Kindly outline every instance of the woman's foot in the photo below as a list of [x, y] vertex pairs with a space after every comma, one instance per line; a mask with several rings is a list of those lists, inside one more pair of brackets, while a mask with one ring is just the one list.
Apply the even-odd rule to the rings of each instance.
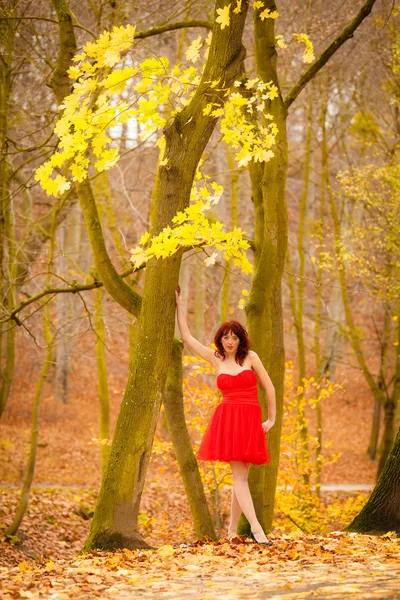
[[261, 529], [256, 531], [251, 531], [251, 536], [254, 542], [258, 544], [263, 544], [268, 546], [272, 546], [272, 541], [268, 540], [263, 530]]

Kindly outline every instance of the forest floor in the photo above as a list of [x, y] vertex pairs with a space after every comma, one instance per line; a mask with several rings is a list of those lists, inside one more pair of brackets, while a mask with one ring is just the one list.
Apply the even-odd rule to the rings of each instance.
[[0, 593], [4, 600], [20, 598], [59, 600], [92, 599], [128, 600], [135, 598], [178, 598], [190, 600], [213, 600], [217, 598], [232, 600], [246, 598], [294, 600], [311, 598], [338, 599], [388, 599], [400, 597], [400, 539], [378, 538], [338, 532], [323, 536], [271, 536], [274, 545], [268, 548], [237, 538], [230, 543], [223, 539], [216, 543], [202, 543], [178, 546], [164, 545], [156, 550], [122, 550], [112, 553], [96, 552], [71, 559], [50, 560], [30, 567], [26, 561], [11, 569], [0, 568]]
[[[26, 515], [12, 543], [5, 541], [2, 531], [12, 520], [18, 502], [29, 450], [31, 406], [35, 379], [29, 369], [19, 372], [20, 386], [8, 406], [1, 422], [0, 444], [0, 597], [7, 600], [13, 598], [43, 598], [55, 600], [102, 598], [121, 600], [132, 598], [186, 598], [202, 600], [218, 598], [297, 598], [400, 598], [400, 540], [390, 536], [384, 538], [346, 534], [342, 530], [366, 500], [375, 480], [377, 463], [366, 456], [373, 411], [369, 393], [352, 373], [323, 408], [323, 439], [331, 442], [331, 452], [341, 454], [337, 461], [324, 467], [322, 483], [326, 486], [322, 498], [325, 507], [337, 503], [336, 511], [319, 535], [298, 530], [289, 533], [279, 514], [271, 536], [273, 547], [263, 548], [242, 539], [230, 544], [223, 539], [229, 507], [230, 487], [225, 485], [219, 497], [220, 541], [216, 543], [197, 543], [179, 472], [170, 454], [155, 457], [149, 467], [139, 518], [144, 538], [156, 549], [145, 551], [119, 551], [112, 554], [98, 552], [84, 556], [79, 554], [87, 535], [101, 480], [100, 446], [92, 440], [98, 438], [98, 401], [92, 383], [91, 369], [89, 364], [71, 384], [69, 404], [63, 405], [56, 403], [49, 388], [41, 407], [38, 451], [34, 479]], [[121, 375], [111, 373], [109, 383], [111, 394], [111, 427], [113, 431], [123, 392]], [[161, 421], [158, 427], [159, 438], [164, 437]], [[340, 515], [341, 502], [346, 503], [346, 509]], [[341, 491], [331, 491], [335, 483]]]

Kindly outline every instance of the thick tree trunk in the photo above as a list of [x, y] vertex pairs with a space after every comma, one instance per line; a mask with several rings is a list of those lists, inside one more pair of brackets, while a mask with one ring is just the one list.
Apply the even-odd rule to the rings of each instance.
[[393, 448], [385, 464], [384, 468], [372, 493], [367, 503], [347, 528], [347, 531], [351, 531], [369, 534], [376, 534], [380, 535], [390, 531], [397, 531], [400, 535], [400, 431], [399, 431]]
[[[90, 532], [85, 548], [96, 547], [110, 548], [147, 546], [137, 529], [137, 517], [156, 424], [166, 381], [172, 347], [175, 319], [175, 292], [178, 282], [181, 253], [170, 258], [150, 261], [146, 268], [139, 332], [134, 358], [130, 367], [128, 383], [117, 423], [107, 471], [103, 481]], [[183, 109], [165, 129], [166, 149], [164, 155], [168, 163], [159, 168], [152, 210], [152, 233], [156, 234], [171, 222], [173, 216], [188, 205], [196, 168], [202, 153], [215, 125], [215, 119], [205, 116], [202, 111], [209, 102], [224, 102], [209, 84], [218, 80], [221, 85], [228, 86], [232, 84], [244, 55], [241, 41], [247, 8], [243, 8], [241, 13], [232, 15], [230, 26], [223, 30], [218, 27], [214, 30], [207, 62], [200, 84], [190, 103]], [[93, 225], [86, 212], [88, 204], [84, 198], [88, 191], [87, 184], [80, 192], [86, 223], [89, 230]], [[217, 0], [216, 8], [224, 7], [224, 0]]]
[[180, 341], [175, 340], [173, 345], [171, 366], [170, 366], [164, 399], [164, 405], [168, 428], [170, 436], [178, 462], [190, 508], [197, 537], [201, 539], [206, 535], [212, 538], [217, 539], [204, 491], [196, 458], [192, 449], [184, 412], [182, 386], [183, 377], [182, 370], [182, 350], [183, 346]]

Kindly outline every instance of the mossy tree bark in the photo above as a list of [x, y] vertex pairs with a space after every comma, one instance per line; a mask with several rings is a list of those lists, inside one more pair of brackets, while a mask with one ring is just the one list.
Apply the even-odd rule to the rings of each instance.
[[390, 531], [395, 531], [400, 535], [400, 430], [396, 438], [395, 443], [374, 489], [368, 501], [361, 511], [345, 530], [349, 531], [370, 534], [376, 534], [380, 535]]
[[[86, 549], [94, 547], [112, 548], [121, 547], [142, 547], [147, 545], [141, 537], [137, 525], [137, 516], [156, 423], [165, 386], [172, 347], [175, 319], [175, 291], [178, 281], [181, 253], [170, 258], [150, 261], [146, 268], [143, 297], [137, 343], [134, 358], [130, 367], [128, 384], [119, 415], [117, 423], [107, 471], [102, 483], [89, 537], [85, 545]], [[215, 102], [222, 105], [224, 101], [210, 84], [217, 80], [221, 86], [231, 86], [245, 53], [241, 41], [247, 9], [243, 8], [240, 14], [232, 16], [230, 27], [223, 29], [215, 28], [205, 69], [197, 91], [190, 102], [166, 127], [164, 131], [166, 142], [165, 156], [168, 164], [159, 167], [152, 209], [152, 224], [151, 233], [156, 234], [169, 223], [178, 210], [182, 210], [188, 205], [196, 168], [202, 153], [215, 125], [215, 119], [205, 116], [203, 110], [209, 102]], [[80, 191], [83, 207], [88, 189], [86, 184]], [[216, 9], [224, 7], [224, 0], [216, 0]]]
[[[253, 281], [246, 309], [247, 323], [254, 350], [258, 353], [271, 378], [276, 390], [277, 410], [276, 424], [268, 433], [268, 443], [272, 461], [266, 466], [252, 467], [249, 480], [259, 521], [267, 532], [272, 524], [279, 457], [283, 396], [284, 354], [282, 309], [281, 302], [281, 281], [287, 249], [287, 209], [285, 197], [287, 161], [286, 110], [279, 90], [279, 97], [269, 103], [266, 109], [273, 117], [279, 131], [274, 149], [274, 156], [271, 161], [262, 165], [251, 165], [250, 172], [256, 221], [254, 242], [255, 252], [255, 265]], [[266, 82], [272, 81], [280, 91], [277, 70], [274, 25], [273, 19], [261, 20], [256, 10], [254, 16], [257, 74]], [[261, 388], [258, 393], [263, 412], [263, 419], [267, 419], [265, 391]], [[240, 521], [239, 532], [248, 532], [248, 524], [244, 521]], [[274, 3], [270, 0], [265, 3], [265, 8], [273, 9]]]
[[183, 401], [182, 384], [183, 380], [182, 365], [182, 355], [183, 343], [175, 339], [173, 344], [171, 364], [169, 369], [167, 383], [163, 401], [169, 434], [175, 451], [189, 504], [197, 537], [201, 539], [206, 535], [212, 538], [217, 539], [201, 479], [197, 461], [194, 454], [186, 424]]

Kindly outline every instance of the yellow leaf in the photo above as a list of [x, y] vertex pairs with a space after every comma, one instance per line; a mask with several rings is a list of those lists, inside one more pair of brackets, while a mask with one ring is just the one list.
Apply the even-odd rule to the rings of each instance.
[[279, 13], [276, 11], [271, 12], [270, 9], [265, 9], [264, 11], [260, 13], [260, 16], [261, 20], [264, 20], [268, 18], [275, 19], [279, 16]]
[[219, 23], [222, 29], [230, 25], [230, 15], [229, 15], [231, 4], [230, 4], [225, 6], [225, 7], [221, 9], [217, 9], [218, 16], [216, 19], [216, 23]]
[[108, 65], [108, 66], [112, 67], [119, 62], [120, 58], [120, 53], [117, 49], [110, 48], [105, 51], [104, 56], [104, 64]]
[[218, 257], [218, 253], [216, 252], [213, 253], [213, 254], [204, 260], [204, 264], [205, 262], [206, 266], [210, 266], [214, 264], [215, 264], [216, 258]]
[[77, 79], [81, 74], [81, 69], [77, 66], [71, 66], [67, 71], [69, 78], [73, 79]]
[[19, 571], [23, 572], [27, 571], [29, 567], [27, 561], [24, 561], [18, 564]]
[[200, 36], [194, 40], [191, 44], [186, 52], [186, 59], [194, 63], [196, 62], [196, 61], [199, 57], [199, 52], [202, 46], [203, 42], [203, 38]]
[[264, 8], [264, 4], [263, 2], [259, 0], [255, 0], [252, 5], [254, 9], [260, 9]]
[[239, 14], [241, 11], [242, 4], [242, 0], [237, 0], [236, 8], [232, 11], [236, 14]]
[[277, 42], [278, 47], [283, 48], [287, 48], [287, 45], [283, 38], [283, 35], [277, 35], [275, 39], [276, 39], [276, 44]]
[[175, 551], [172, 545], [167, 544], [160, 547], [157, 551], [157, 552], [160, 556], [164, 558], [172, 555], [176, 552]]

